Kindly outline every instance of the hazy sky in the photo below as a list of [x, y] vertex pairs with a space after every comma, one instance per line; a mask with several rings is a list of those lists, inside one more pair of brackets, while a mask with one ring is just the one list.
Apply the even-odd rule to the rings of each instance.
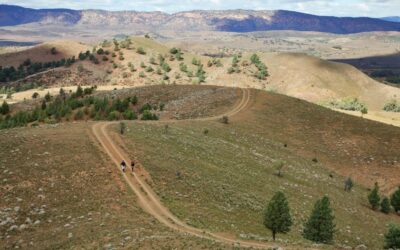
[[37, 8], [61, 8], [84, 9], [130, 10], [147, 11], [155, 11], [175, 12], [187, 10], [200, 9], [258, 9], [256, 10], [265, 9], [271, 10], [282, 9], [291, 10], [321, 15], [352, 16], [371, 16], [376, 17], [400, 15], [400, 0], [81, 0], [83, 1], [75, 0], [0, 0], [0, 3], [19, 5], [26, 7]]

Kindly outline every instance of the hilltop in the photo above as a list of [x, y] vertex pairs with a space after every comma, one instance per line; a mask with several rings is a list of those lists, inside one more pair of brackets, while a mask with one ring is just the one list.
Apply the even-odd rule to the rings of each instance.
[[315, 31], [342, 34], [346, 34], [375, 31], [400, 31], [400, 24], [379, 19], [369, 18], [344, 18], [324, 16], [319, 16], [284, 10], [268, 11], [238, 10], [216, 11], [189, 11], [170, 14], [159, 12], [120, 11], [118, 12], [97, 10], [42, 9], [38, 10], [8, 5], [0, 5], [0, 26], [11, 26], [36, 23], [42, 25], [55, 25], [53, 24], [91, 28], [100, 27], [104, 30], [111, 29], [121, 29], [125, 26], [145, 32], [165, 30], [184, 31], [209, 31], [213, 30], [227, 32], [247, 32], [273, 30], [284, 30]]

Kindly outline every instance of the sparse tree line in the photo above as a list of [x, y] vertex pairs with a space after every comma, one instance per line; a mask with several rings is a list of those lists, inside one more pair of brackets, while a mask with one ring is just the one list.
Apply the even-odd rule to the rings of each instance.
[[[335, 228], [333, 211], [331, 207], [329, 198], [326, 195], [315, 203], [310, 215], [303, 225], [302, 236], [306, 239], [317, 243], [332, 244], [334, 238]], [[264, 211], [264, 219], [263, 223], [265, 227], [269, 229], [272, 233], [273, 240], [275, 240], [278, 233], [288, 233], [293, 223], [288, 202], [283, 192], [279, 191], [271, 198]], [[387, 198], [383, 198], [381, 202], [379, 197], [377, 184], [368, 197], [373, 208], [376, 209], [381, 205], [381, 211], [388, 213], [390, 210], [390, 202], [394, 208], [396, 212], [400, 211], [400, 187], [392, 196], [391, 201]], [[387, 232], [385, 235], [385, 249], [400, 249], [400, 225], [390, 224]], [[347, 178], [345, 189], [348, 189], [349, 182]], [[354, 183], [351, 182], [351, 188]]]
[[43, 62], [33, 62], [28, 58], [16, 68], [13, 66], [8, 67], [4, 67], [0, 66], [0, 82], [6, 82], [15, 81], [26, 77], [49, 69], [61, 67], [63, 66], [68, 67], [76, 62], [75, 56], [71, 56], [73, 57], [67, 59], [63, 58], [61, 60], [42, 63]]
[[399, 213], [400, 211], [400, 186], [390, 197], [390, 198], [383, 196], [382, 198], [379, 192], [379, 188], [378, 183], [374, 183], [374, 187], [368, 195], [368, 200], [373, 210], [378, 210], [378, 209], [382, 212], [386, 214], [388, 214], [391, 212], [392, 208], [395, 213]]
[[[326, 196], [316, 202], [307, 220], [304, 224], [302, 235], [304, 238], [317, 243], [330, 244], [333, 242], [335, 228], [333, 211], [331, 207], [329, 198]], [[283, 192], [279, 191], [271, 198], [264, 211], [264, 226], [272, 232], [272, 236], [275, 241], [277, 233], [288, 233], [293, 223], [288, 202]]]
[[[255, 71], [253, 75], [253, 76], [260, 80], [265, 80], [269, 75], [267, 68], [267, 66], [262, 62], [257, 54], [253, 54], [250, 58], [251, 64], [253, 64], [257, 69], [256, 73]], [[241, 72], [239, 65], [242, 55], [240, 52], [238, 55], [234, 54], [232, 61], [232, 66], [228, 68], [228, 74], [239, 73]], [[242, 66], [247, 66], [250, 64], [246, 61], [242, 61]]]
[[76, 92], [71, 93], [67, 93], [61, 88], [58, 96], [54, 97], [49, 93], [45, 95], [40, 105], [36, 106], [33, 110], [27, 111], [18, 111], [12, 114], [9, 105], [4, 101], [0, 108], [0, 129], [12, 128], [14, 127], [25, 126], [31, 122], [35, 126], [38, 122], [51, 123], [55, 123], [61, 121], [90, 119], [97, 120], [134, 120], [139, 118], [142, 120], [157, 120], [160, 118], [152, 112], [156, 110], [163, 111], [165, 104], [161, 103], [152, 105], [147, 103], [140, 107], [137, 106], [138, 102], [137, 96], [129, 97], [123, 99], [117, 98], [97, 97], [91, 95], [96, 87], [86, 88], [84, 89], [78, 85]]

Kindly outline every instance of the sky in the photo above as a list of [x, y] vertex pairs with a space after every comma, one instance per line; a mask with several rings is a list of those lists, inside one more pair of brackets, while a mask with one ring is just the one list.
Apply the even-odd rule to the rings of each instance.
[[400, 0], [85, 0], [81, 1], [77, 0], [0, 0], [0, 3], [35, 8], [60, 8], [83, 9], [125, 10], [150, 11], [162, 11], [171, 13], [188, 10], [202, 9], [207, 10], [241, 9], [270, 10], [276, 10], [280, 9], [297, 11], [302, 12], [319, 15], [348, 16], [368, 16], [373, 17], [396, 16], [400, 16]]

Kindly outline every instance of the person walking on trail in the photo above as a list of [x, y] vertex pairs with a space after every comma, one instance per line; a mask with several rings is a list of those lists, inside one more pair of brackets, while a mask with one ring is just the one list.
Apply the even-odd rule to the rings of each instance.
[[126, 164], [124, 160], [123, 159], [120, 165], [123, 172], [125, 172], [126, 166]]
[[131, 161], [131, 168], [132, 172], [134, 172], [135, 162], [133, 161]]

